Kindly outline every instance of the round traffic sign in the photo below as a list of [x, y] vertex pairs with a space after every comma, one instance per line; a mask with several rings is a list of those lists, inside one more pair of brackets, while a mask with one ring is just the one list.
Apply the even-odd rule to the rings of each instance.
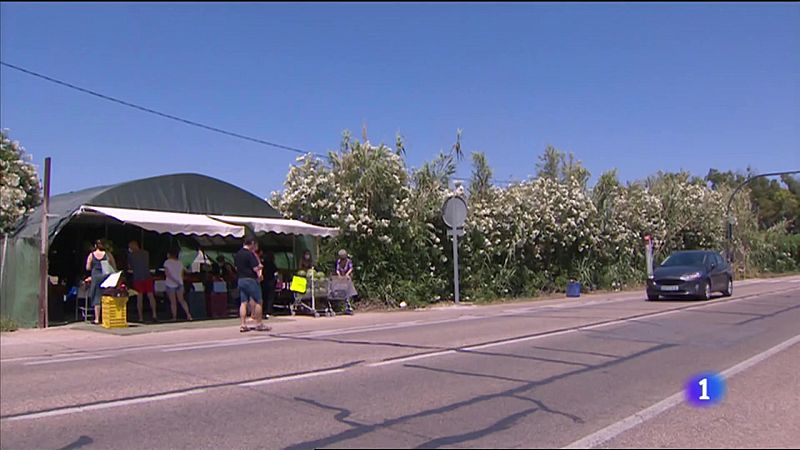
[[447, 199], [442, 208], [442, 217], [446, 225], [450, 226], [452, 228], [458, 228], [464, 225], [467, 215], [467, 204], [463, 198], [456, 196]]

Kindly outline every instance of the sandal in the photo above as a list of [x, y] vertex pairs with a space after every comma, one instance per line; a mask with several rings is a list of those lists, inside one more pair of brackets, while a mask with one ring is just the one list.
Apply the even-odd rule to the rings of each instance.
[[268, 326], [267, 326], [262, 323], [262, 324], [257, 325], [255, 329], [257, 331], [271, 331], [272, 328]]
[[250, 332], [250, 328], [246, 326], [240, 326], [240, 333]]

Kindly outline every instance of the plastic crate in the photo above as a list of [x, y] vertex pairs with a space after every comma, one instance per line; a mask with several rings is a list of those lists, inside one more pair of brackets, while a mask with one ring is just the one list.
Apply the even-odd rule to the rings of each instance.
[[121, 297], [102, 296], [102, 328], [124, 328], [128, 326], [127, 321], [127, 303], [129, 299], [127, 296]]
[[206, 310], [206, 300], [204, 292], [189, 292], [186, 296], [186, 300], [189, 307], [189, 311], [194, 319], [205, 319], [207, 315]]
[[581, 283], [572, 281], [567, 284], [566, 295], [568, 297], [580, 297], [581, 287]]
[[223, 318], [228, 316], [228, 296], [226, 292], [219, 293], [215, 292], [208, 295], [208, 305], [207, 309], [209, 314], [212, 318]]

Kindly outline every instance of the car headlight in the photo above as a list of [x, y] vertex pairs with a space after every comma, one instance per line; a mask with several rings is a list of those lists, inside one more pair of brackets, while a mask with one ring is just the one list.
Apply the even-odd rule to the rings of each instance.
[[679, 278], [684, 281], [688, 281], [697, 279], [701, 277], [701, 272], [695, 272], [684, 275], [683, 275]]

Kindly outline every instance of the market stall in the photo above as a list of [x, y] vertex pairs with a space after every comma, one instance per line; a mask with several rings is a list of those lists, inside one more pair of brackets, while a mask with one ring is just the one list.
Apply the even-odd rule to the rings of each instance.
[[[299, 251], [298, 240], [307, 248], [317, 239], [334, 236], [337, 230], [285, 219], [263, 199], [223, 181], [197, 174], [179, 174], [154, 177], [54, 196], [50, 202], [49, 224], [48, 275], [55, 281], [48, 307], [53, 323], [66, 320], [64, 312], [72, 309], [59, 304], [85, 274], [83, 267], [90, 243], [99, 238], [107, 240], [112, 246], [110, 250], [121, 266], [125, 268], [127, 243], [134, 238], [150, 253], [150, 265], [156, 276], [169, 248], [182, 248], [182, 264], [192, 269], [186, 283], [196, 291], [200, 289], [223, 289], [219, 284], [207, 278], [207, 265], [220, 255], [230, 255], [241, 247], [241, 239], [247, 234], [254, 234], [264, 248], [282, 256], [275, 261], [287, 272], [293, 269]], [[22, 223], [12, 235], [3, 240], [3, 270], [0, 276], [0, 311], [24, 326], [36, 324], [38, 308], [38, 280], [42, 275], [38, 266], [37, 243], [40, 239], [41, 213], [38, 209]], [[225, 286], [227, 297], [231, 297], [230, 286]]]

